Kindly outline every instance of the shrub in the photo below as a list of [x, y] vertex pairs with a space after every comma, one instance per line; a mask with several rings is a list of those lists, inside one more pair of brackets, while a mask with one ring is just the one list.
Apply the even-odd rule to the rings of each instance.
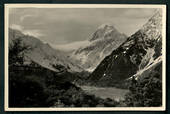
[[138, 80], [135, 84], [134, 81], [135, 80], [133, 80], [129, 89], [131, 91], [125, 96], [125, 100], [124, 102], [126, 105], [132, 107], [130, 106], [137, 107], [157, 107], [162, 105], [162, 86], [161, 75], [156, 71], [152, 71], [149, 76], [144, 78], [143, 80], [139, 81]]

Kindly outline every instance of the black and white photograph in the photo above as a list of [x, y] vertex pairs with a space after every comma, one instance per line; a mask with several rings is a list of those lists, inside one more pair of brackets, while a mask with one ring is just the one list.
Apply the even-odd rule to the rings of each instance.
[[166, 82], [166, 33], [166, 5], [143, 5], [137, 4], [133, 5], [127, 4], [122, 5], [118, 4], [31, 4], [5, 4], [5, 110], [10, 111], [94, 111], [134, 110], [154, 110], [156, 111], [165, 110], [166, 98]]

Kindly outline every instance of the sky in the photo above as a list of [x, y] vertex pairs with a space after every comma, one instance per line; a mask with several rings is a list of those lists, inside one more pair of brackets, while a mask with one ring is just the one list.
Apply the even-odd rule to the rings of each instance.
[[82, 41], [90, 38], [90, 37], [97, 29], [97, 28], [103, 24], [108, 23], [113, 25], [119, 32], [124, 33], [128, 36], [129, 36], [138, 30], [144, 24], [148, 21], [148, 20], [154, 13], [156, 9], [145, 8], [89, 8], [10, 8], [9, 13], [9, 25], [11, 28], [19, 30], [25, 34], [31, 35], [36, 37], [42, 41], [51, 44], [55, 45], [64, 44], [70, 43], [78, 41]]

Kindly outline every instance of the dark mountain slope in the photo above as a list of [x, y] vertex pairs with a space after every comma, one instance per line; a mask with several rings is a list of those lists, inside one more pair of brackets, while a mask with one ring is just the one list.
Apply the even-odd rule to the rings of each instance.
[[[89, 80], [93, 85], [104, 86], [115, 86], [120, 84], [126, 79], [132, 76], [138, 72], [136, 71], [140, 70], [140, 67], [142, 63], [143, 65], [143, 68], [148, 65], [149, 61], [151, 62], [151, 58], [153, 62], [157, 57], [161, 56], [161, 46], [162, 38], [161, 34], [162, 20], [161, 22], [162, 16], [160, 11], [159, 13], [159, 11], [154, 14], [144, 26], [134, 34], [131, 36], [121, 45], [108, 56], [102, 61], [91, 75], [90, 74]], [[149, 50], [150, 51], [154, 54], [153, 55], [149, 54]], [[145, 62], [144, 61], [147, 63], [143, 64]], [[148, 55], [148, 57], [145, 56]], [[158, 47], [159, 44], [159, 49]]]

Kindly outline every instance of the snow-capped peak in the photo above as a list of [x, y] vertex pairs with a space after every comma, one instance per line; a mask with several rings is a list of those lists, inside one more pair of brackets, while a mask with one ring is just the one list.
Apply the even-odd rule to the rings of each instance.
[[109, 38], [115, 35], [115, 34], [119, 34], [120, 35], [119, 31], [117, 31], [117, 30], [113, 25], [109, 24], [103, 24], [97, 28], [96, 32], [94, 32], [89, 40], [89, 41], [93, 41], [104, 38], [107, 39], [105, 38]]
[[105, 56], [109, 55], [112, 51], [113, 50], [117, 48], [121, 43], [125, 41], [127, 37], [123, 34], [116, 30], [114, 26], [110, 24], [104, 24], [100, 26], [97, 29], [88, 41], [89, 42], [88, 45], [83, 46], [80, 48], [74, 51], [71, 57], [77, 60], [82, 67], [88, 71], [93, 71], [99, 63], [103, 60]]
[[106, 24], [102, 24], [102, 25], [97, 28], [99, 29], [115, 29], [113, 25], [109, 23], [104, 23]]

